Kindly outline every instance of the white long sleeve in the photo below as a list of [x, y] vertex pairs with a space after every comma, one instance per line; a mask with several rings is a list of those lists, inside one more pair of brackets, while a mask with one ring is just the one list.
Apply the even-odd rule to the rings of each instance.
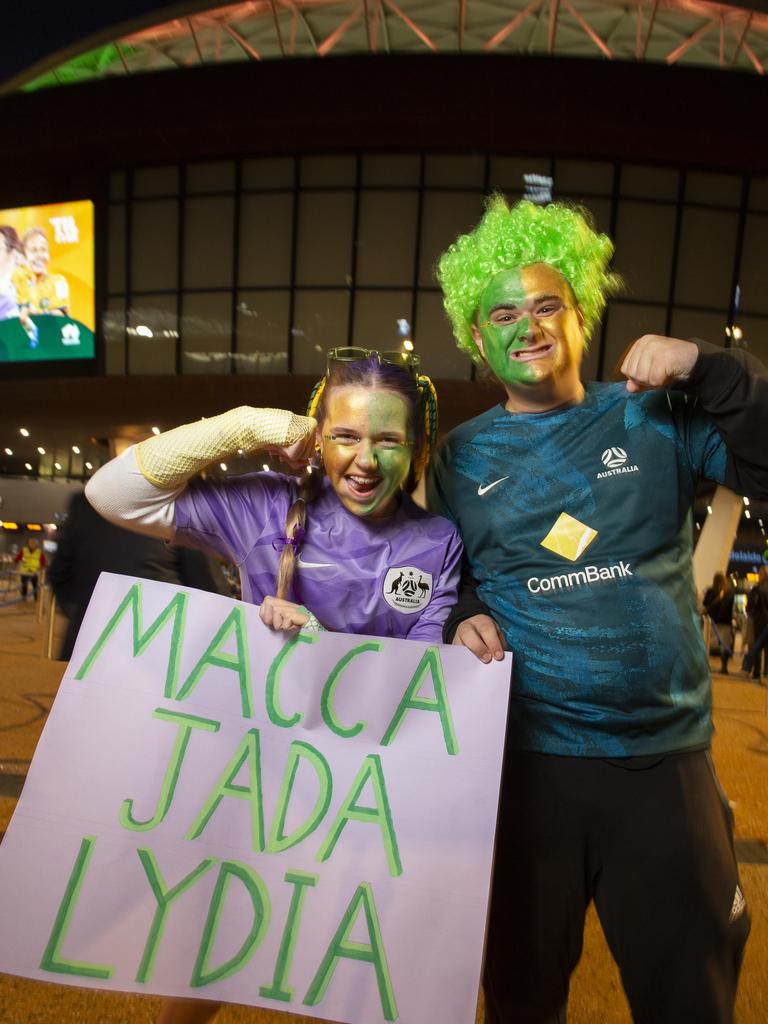
[[135, 446], [131, 446], [118, 457], [107, 463], [98, 470], [86, 485], [85, 492], [87, 499], [102, 517], [115, 524], [139, 533], [147, 534], [171, 541], [175, 533], [174, 517], [175, 499], [184, 489], [184, 485], [170, 489], [163, 489], [149, 482], [140, 470], [136, 459]]

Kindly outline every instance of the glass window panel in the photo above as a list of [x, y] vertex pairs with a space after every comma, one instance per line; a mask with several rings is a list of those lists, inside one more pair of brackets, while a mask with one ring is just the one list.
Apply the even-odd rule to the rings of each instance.
[[741, 308], [748, 312], [768, 313], [768, 216], [753, 214], [747, 215], [739, 276], [739, 282], [741, 293]]
[[493, 156], [490, 162], [490, 179], [489, 184], [492, 189], [502, 189], [508, 193], [523, 193], [525, 187], [524, 178], [525, 174], [532, 174], [549, 177], [551, 173], [551, 160], [547, 158]]
[[175, 293], [135, 298], [128, 312], [128, 325], [127, 329], [129, 349], [128, 372], [133, 375], [157, 375], [176, 374], [176, 343], [178, 335], [177, 310], [177, 299]]
[[727, 314], [706, 311], [673, 309], [670, 332], [672, 337], [687, 339], [696, 338], [718, 345], [724, 345]]
[[446, 193], [425, 193], [423, 210], [419, 276], [420, 285], [434, 286], [435, 282], [433, 268], [437, 259], [457, 237], [473, 228], [483, 214], [483, 198], [481, 193], [444, 192]]
[[352, 345], [388, 350], [400, 348], [402, 338], [398, 332], [398, 320], [404, 319], [410, 321], [412, 313], [412, 299], [410, 291], [380, 291], [370, 292], [363, 290], [357, 290], [355, 298], [353, 333]]
[[137, 201], [132, 204], [131, 249], [131, 287], [133, 291], [176, 289], [178, 277], [177, 262], [178, 240], [178, 200], [156, 200], [152, 201]]
[[414, 192], [375, 192], [361, 192], [359, 215], [356, 279], [358, 285], [411, 285], [413, 281], [418, 201], [418, 194]]
[[349, 294], [345, 291], [298, 291], [295, 298], [294, 323], [292, 328], [293, 372], [299, 374], [316, 374], [320, 377], [325, 371], [325, 354], [330, 347], [348, 344]]
[[233, 357], [236, 373], [241, 374], [278, 374], [287, 372], [287, 351], [290, 299], [289, 292], [241, 291], [238, 296], [237, 317], [237, 351]]
[[109, 198], [114, 200], [116, 199], [123, 200], [126, 196], [126, 183], [127, 177], [125, 171], [115, 171], [110, 174], [109, 179]]
[[184, 288], [211, 287], [227, 287], [233, 284], [233, 243], [234, 199], [226, 197], [188, 199], [185, 204], [184, 261]]
[[444, 155], [427, 155], [425, 161], [425, 185], [430, 186], [444, 187], [459, 186], [474, 186], [480, 188], [484, 186], [486, 160], [485, 156], [480, 154], [458, 156]]
[[125, 375], [125, 369], [126, 322], [125, 313], [125, 304], [123, 298], [108, 300], [105, 311], [102, 316], [102, 330], [105, 346], [105, 375]]
[[219, 161], [210, 163], [188, 164], [186, 168], [186, 189], [188, 193], [212, 192], [217, 191], [233, 191], [235, 184], [235, 166], [234, 161]]
[[623, 276], [625, 283], [625, 294], [629, 297], [667, 302], [669, 294], [673, 252], [672, 245], [675, 230], [676, 210], [674, 206], [623, 200], [619, 203], [615, 241], [616, 247], [614, 261], [615, 269]]
[[351, 283], [351, 258], [354, 209], [354, 193], [349, 191], [330, 193], [304, 193], [300, 196], [296, 262], [296, 280], [298, 285], [347, 285]]
[[232, 298], [229, 292], [190, 294], [182, 296], [182, 373], [187, 374], [229, 374], [231, 369]]
[[126, 209], [124, 205], [110, 205], [108, 216], [107, 271], [108, 291], [113, 292], [124, 292], [126, 285], [125, 275], [126, 265], [126, 239], [125, 235], [126, 215]]
[[759, 359], [764, 365], [768, 365], [768, 318], [755, 317], [744, 315], [738, 317], [738, 323], [743, 332], [743, 341], [747, 350]]
[[178, 194], [178, 170], [176, 166], [138, 169], [134, 171], [133, 184], [133, 193], [134, 197], [172, 196]]
[[576, 194], [564, 195], [556, 192], [555, 200], [584, 207], [591, 213], [594, 220], [594, 224], [598, 232], [605, 233], [610, 233], [611, 204], [609, 200]]
[[240, 252], [239, 280], [241, 285], [289, 285], [291, 277], [291, 255], [293, 208], [293, 193], [272, 193], [260, 195], [243, 195], [241, 203]]
[[768, 211], [768, 177], [757, 177], [752, 180], [750, 188], [749, 201], [749, 205], [750, 209]]
[[417, 315], [414, 336], [415, 351], [421, 356], [421, 365], [423, 372], [434, 378], [469, 380], [471, 375], [471, 359], [456, 347], [451, 328], [442, 306], [442, 298], [439, 293], [422, 291], [418, 294], [417, 305]]
[[[614, 302], [610, 303], [606, 324], [606, 336], [603, 379], [608, 380], [615, 379], [615, 371], [619, 366], [625, 352], [631, 343], [643, 335], [650, 333], [664, 335], [666, 322], [666, 307], [661, 305], [642, 305], [626, 302]], [[595, 344], [599, 346], [599, 332], [595, 331]]]
[[294, 183], [294, 158], [287, 157], [285, 158], [272, 158], [245, 160], [242, 166], [242, 187], [247, 188], [278, 188], [283, 187], [292, 188]]
[[717, 203], [735, 207], [740, 205], [742, 185], [742, 176], [696, 171], [689, 171], [686, 180], [685, 198], [687, 202]]
[[622, 194], [640, 197], [676, 200], [678, 196], [679, 182], [679, 171], [671, 169], [633, 164], [623, 164], [621, 172], [620, 190]]
[[680, 304], [728, 309], [734, 268], [734, 257], [737, 227], [737, 217], [735, 213], [686, 208], [683, 214], [675, 292], [675, 304]]
[[418, 155], [377, 155], [364, 155], [362, 167], [362, 185], [392, 186], [397, 185], [418, 185], [420, 180], [420, 159]]
[[300, 167], [300, 181], [302, 186], [311, 186], [320, 187], [354, 185], [356, 181], [356, 158], [352, 156], [314, 156], [301, 158]]
[[557, 160], [555, 164], [555, 190], [557, 194], [566, 193], [579, 193], [609, 195], [613, 192], [613, 164], [606, 162], [566, 160]]

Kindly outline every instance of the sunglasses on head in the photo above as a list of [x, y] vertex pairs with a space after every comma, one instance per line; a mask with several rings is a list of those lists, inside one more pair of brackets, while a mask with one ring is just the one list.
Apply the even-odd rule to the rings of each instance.
[[379, 362], [401, 367], [417, 378], [420, 366], [420, 356], [415, 353], [397, 350], [382, 351], [359, 347], [337, 347], [329, 350], [327, 354], [327, 372], [330, 373], [336, 365], [356, 361], [366, 360], [372, 356], [376, 356]]

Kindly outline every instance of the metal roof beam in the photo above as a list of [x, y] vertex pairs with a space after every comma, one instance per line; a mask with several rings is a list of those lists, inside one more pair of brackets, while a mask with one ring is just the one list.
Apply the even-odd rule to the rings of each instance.
[[692, 35], [676, 48], [668, 54], [665, 59], [667, 64], [671, 65], [675, 63], [708, 33], [711, 29], [717, 25], [717, 19], [712, 19], [699, 27]]
[[347, 17], [318, 47], [317, 52], [320, 57], [324, 57], [328, 53], [329, 53], [363, 12], [363, 3], [361, 2]]
[[434, 52], [438, 52], [438, 47], [422, 29], [404, 12], [399, 7], [393, 0], [384, 0], [384, 2], [393, 12], [397, 16], [410, 28], [412, 32]]
[[544, 0], [531, 0], [527, 7], [518, 13], [487, 41], [483, 48], [486, 52], [494, 49], [519, 27], [529, 16], [542, 6]]
[[595, 44], [608, 59], [613, 59], [613, 53], [605, 42], [594, 30], [580, 13], [575, 8], [570, 0], [562, 0], [565, 6], [569, 12], [575, 19], [586, 34]]

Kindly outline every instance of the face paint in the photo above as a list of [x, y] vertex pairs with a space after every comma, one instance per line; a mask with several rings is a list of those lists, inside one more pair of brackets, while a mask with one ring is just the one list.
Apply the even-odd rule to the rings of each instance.
[[403, 442], [409, 441], [408, 405], [401, 396], [391, 391], [375, 390], [361, 386], [346, 386], [333, 389], [327, 397], [325, 418], [320, 426], [322, 456], [328, 478], [344, 507], [354, 514], [365, 518], [378, 518], [391, 514], [395, 509], [398, 495], [408, 476], [412, 457], [412, 448]]
[[577, 379], [584, 343], [581, 317], [567, 281], [555, 269], [544, 263], [538, 263], [530, 266], [502, 271], [490, 279], [482, 293], [478, 313], [480, 342], [484, 356], [495, 376], [505, 385], [512, 388], [538, 384], [564, 374]]

